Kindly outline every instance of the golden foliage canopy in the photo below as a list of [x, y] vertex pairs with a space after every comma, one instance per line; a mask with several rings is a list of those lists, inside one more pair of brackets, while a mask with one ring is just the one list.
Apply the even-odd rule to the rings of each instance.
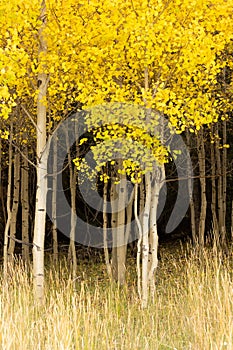
[[[229, 98], [226, 94], [222, 96], [218, 89], [217, 76], [230, 60], [223, 55], [228, 47], [232, 47], [233, 33], [233, 22], [232, 1], [222, 0], [215, 2], [210, 0], [127, 0], [123, 2], [118, 0], [92, 0], [88, 1], [60, 0], [47, 0], [47, 26], [45, 33], [48, 51], [44, 57], [38, 57], [38, 30], [41, 24], [39, 19], [40, 1], [2, 0], [0, 6], [0, 116], [6, 120], [15, 106], [23, 103], [29, 109], [31, 114], [35, 114], [37, 91], [37, 75], [43, 68], [49, 74], [48, 107], [51, 123], [63, 117], [78, 104], [88, 107], [106, 102], [129, 102], [154, 108], [168, 115], [171, 124], [181, 132], [187, 127], [193, 130], [217, 120], [220, 113], [225, 113]], [[230, 59], [232, 66], [232, 55]]]

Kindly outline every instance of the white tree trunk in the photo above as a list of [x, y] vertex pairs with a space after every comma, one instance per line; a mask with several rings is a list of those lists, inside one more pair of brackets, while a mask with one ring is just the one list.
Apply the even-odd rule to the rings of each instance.
[[6, 215], [5, 204], [5, 200], [3, 192], [2, 177], [2, 140], [0, 137], [0, 195], [2, 208], [3, 220], [6, 226]]
[[218, 182], [218, 215], [219, 227], [220, 235], [221, 235], [224, 223], [223, 220], [224, 220], [223, 215], [223, 183], [222, 170], [222, 166], [220, 150], [219, 133], [217, 127], [217, 132], [216, 151], [216, 162], [217, 166]]
[[[46, 219], [47, 182], [47, 156], [42, 156], [46, 146], [46, 101], [48, 82], [48, 77], [44, 72], [42, 66], [41, 71], [38, 75], [38, 87], [37, 110], [37, 163], [37, 185], [36, 198], [35, 217], [34, 228], [33, 251], [33, 265], [34, 285], [35, 295], [37, 300], [42, 304], [44, 297], [44, 243]], [[46, 54], [47, 50], [47, 46], [43, 36], [43, 31], [46, 24], [46, 9], [45, 0], [42, 0], [41, 7], [40, 19], [42, 23], [39, 33], [39, 54], [42, 53]]]
[[113, 182], [115, 181], [113, 175], [112, 177], [111, 187], [110, 194], [110, 199], [112, 211], [111, 214], [111, 218], [112, 238], [112, 257], [111, 261], [112, 275], [114, 280], [117, 281], [118, 276], [117, 265], [117, 238], [116, 234], [118, 217], [117, 210], [117, 199], [116, 184]]
[[[223, 225], [220, 229], [221, 235], [221, 243], [222, 247], [228, 255], [228, 253], [229, 253], [227, 244], [226, 225], [226, 215], [227, 197], [227, 193], [226, 195], [227, 189], [227, 148], [223, 147], [222, 154], [222, 206], [222, 215]], [[226, 119], [224, 120], [223, 121], [223, 128], [222, 132], [223, 136], [222, 140], [223, 146], [226, 145], [227, 143], [227, 123]], [[224, 90], [225, 94], [227, 94], [226, 71], [226, 65], [223, 69]]]
[[53, 168], [52, 173], [53, 171], [52, 186], [52, 217], [53, 225], [52, 229], [53, 245], [53, 260], [55, 264], [58, 262], [58, 247], [57, 228], [57, 142], [56, 138], [54, 138], [53, 147]]
[[150, 250], [151, 255], [150, 260], [151, 258], [150, 270], [149, 268], [148, 277], [149, 285], [151, 292], [152, 297], [154, 297], [155, 281], [155, 274], [158, 264], [158, 242], [157, 219], [157, 215], [159, 200], [159, 195], [162, 185], [163, 187], [163, 183], [162, 181], [165, 177], [165, 168], [163, 164], [161, 167], [156, 167], [154, 174], [151, 203], [150, 216], [150, 232], [151, 252]]
[[118, 201], [118, 210], [117, 231], [117, 271], [118, 275], [117, 280], [120, 285], [122, 285], [125, 283], [126, 263], [126, 248], [127, 242], [125, 242], [125, 214], [126, 192], [126, 176], [122, 175], [122, 179], [123, 181], [119, 184]]
[[28, 194], [29, 188], [29, 175], [28, 154], [28, 150], [26, 146], [25, 148], [24, 155], [26, 156], [22, 158], [21, 175], [21, 196], [22, 218], [22, 242], [23, 240], [22, 249], [22, 257], [24, 261], [29, 261], [29, 192]]
[[[226, 208], [227, 200], [226, 196], [227, 186], [227, 148], [223, 147], [222, 154], [222, 218], [223, 224], [221, 230], [221, 241], [222, 247], [227, 253], [228, 249], [227, 246], [226, 227]], [[227, 144], [227, 123], [225, 119], [223, 122], [223, 145]]]
[[137, 264], [137, 285], [138, 293], [141, 300], [142, 295], [141, 276], [141, 265], [140, 261], [141, 257], [142, 236], [142, 227], [141, 222], [138, 216], [138, 185], [136, 182], [135, 186], [135, 190], [134, 207], [134, 212], [135, 220], [137, 225], [138, 231], [137, 253], [136, 266]]
[[74, 173], [70, 173], [71, 196], [71, 222], [70, 241], [70, 247], [72, 259], [72, 276], [74, 280], [77, 276], [77, 260], [75, 242], [76, 225], [77, 221], [76, 206], [76, 177]]
[[[226, 149], [224, 148], [221, 155], [220, 147], [221, 148], [219, 139], [219, 134], [218, 125], [217, 127], [217, 131], [216, 152], [216, 159], [218, 179], [218, 222], [220, 237], [220, 243], [222, 248], [226, 252], [228, 252], [227, 244], [226, 239], [226, 222], [225, 224], [226, 216], [226, 172], [227, 156]], [[227, 124], [223, 125], [223, 141], [222, 139], [223, 144], [226, 143], [226, 125]]]
[[[216, 210], [217, 206], [216, 186], [216, 160], [214, 143], [211, 143], [210, 147], [211, 155], [211, 188], [212, 192], [211, 205], [212, 218], [213, 222], [213, 232], [214, 242], [218, 247], [219, 245], [219, 228], [217, 214]], [[215, 131], [213, 124], [211, 127], [211, 132], [213, 136]]]
[[77, 178], [76, 174], [77, 174], [76, 168], [75, 166], [73, 170], [72, 163], [71, 154], [69, 148], [69, 139], [68, 130], [65, 130], [66, 136], [66, 141], [68, 157], [68, 161], [70, 176], [70, 183], [71, 205], [71, 215], [70, 222], [71, 226], [70, 233], [70, 242], [69, 251], [71, 260], [72, 268], [72, 275], [73, 279], [75, 279], [77, 275], [77, 260], [75, 242], [76, 225], [77, 221], [76, 206], [76, 178]]
[[14, 158], [14, 181], [13, 198], [13, 202], [11, 212], [10, 234], [10, 240], [8, 250], [8, 258], [11, 262], [13, 260], [13, 256], [15, 248], [16, 229], [19, 200], [20, 180], [20, 154], [16, 151]]
[[35, 217], [34, 228], [33, 251], [33, 269], [34, 281], [35, 295], [39, 302], [43, 302], [44, 292], [44, 239], [45, 235], [46, 213], [46, 208], [47, 186], [47, 162], [45, 161], [45, 157], [43, 157], [43, 161], [39, 160], [37, 167], [37, 183], [36, 200]]
[[13, 125], [11, 121], [11, 129], [9, 141], [9, 145], [8, 172], [8, 176], [7, 195], [7, 219], [5, 228], [4, 233], [4, 247], [3, 251], [4, 261], [4, 277], [6, 277], [8, 268], [8, 235], [10, 227], [11, 219], [11, 201], [12, 181], [12, 141]]
[[[145, 188], [143, 180], [143, 178], [141, 184], [140, 182], [139, 191], [140, 189], [139, 193], [140, 197], [139, 202], [139, 214], [143, 213], [145, 201]], [[142, 223], [142, 218], [141, 220], [141, 225]]]
[[205, 243], [204, 242], [205, 227], [206, 219], [206, 211], [207, 207], [206, 192], [206, 180], [205, 175], [206, 177], [205, 162], [205, 150], [203, 134], [203, 130], [200, 130], [199, 134], [197, 136], [198, 153], [199, 167], [200, 178], [201, 192], [201, 210], [200, 214], [199, 231], [198, 235], [200, 247], [201, 251]]
[[[191, 231], [193, 244], [196, 245], [197, 243], [196, 221], [196, 217], [195, 206], [193, 196], [193, 190], [191, 174], [192, 174], [192, 168], [191, 170], [192, 165], [191, 162], [188, 162], [188, 183], [189, 201], [190, 205], [191, 223]], [[188, 131], [187, 134], [187, 145], [190, 153], [191, 148], [190, 141], [190, 136]]]
[[[134, 203], [134, 194], [135, 196], [134, 190], [133, 190], [129, 198], [128, 203], [126, 210], [126, 221], [125, 238], [125, 250], [126, 250], [125, 254], [127, 254], [127, 247], [129, 240], [130, 235], [132, 227], [131, 223], [132, 219], [132, 215]], [[127, 192], [126, 195], [127, 197]]]
[[145, 205], [143, 217], [142, 232], [143, 230], [142, 243], [142, 306], [143, 308], [147, 306], [148, 298], [148, 273], [149, 251], [149, 233], [150, 228], [149, 226], [150, 222], [150, 218], [151, 196], [151, 175], [150, 173], [146, 173], [145, 178]]
[[112, 273], [109, 256], [109, 251], [107, 241], [107, 236], [108, 220], [107, 205], [108, 183], [104, 183], [103, 194], [103, 238], [104, 250], [105, 262], [107, 270], [108, 275], [110, 278], [111, 280], [112, 276]]

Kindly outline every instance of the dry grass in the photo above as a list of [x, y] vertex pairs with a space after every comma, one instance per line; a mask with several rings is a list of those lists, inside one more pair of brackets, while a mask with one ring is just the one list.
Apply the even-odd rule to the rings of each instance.
[[79, 266], [79, 277], [74, 283], [69, 276], [67, 265], [63, 262], [58, 269], [52, 268], [48, 269], [47, 276], [46, 302], [42, 309], [38, 307], [33, 300], [31, 271], [23, 266], [20, 262], [11, 267], [7, 281], [1, 281], [0, 302], [1, 319], [0, 324], [0, 337], [1, 349], [6, 350], [51, 350], [73, 349], [98, 350], [114, 350], [133, 349], [150, 350], [181, 349], [208, 350], [233, 349], [233, 267], [232, 258], [224, 259], [216, 253], [205, 250], [202, 263], [193, 250], [185, 253], [180, 252], [172, 254], [168, 251], [162, 250], [162, 259], [158, 273], [156, 296], [146, 310], [141, 310], [133, 280], [134, 270], [128, 275], [129, 285], [123, 289], [109, 283], [105, 275], [103, 265], [95, 266]]

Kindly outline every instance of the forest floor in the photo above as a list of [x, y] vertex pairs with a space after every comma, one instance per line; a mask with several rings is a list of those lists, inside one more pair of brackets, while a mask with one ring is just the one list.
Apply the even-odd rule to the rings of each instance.
[[33, 283], [31, 266], [25, 267], [19, 260], [9, 267], [9, 272], [6, 281], [1, 276], [0, 285], [0, 344], [2, 350], [83, 350], [131, 350], [172, 350], [217, 350], [222, 349], [233, 350], [233, 255], [225, 257], [213, 249], [207, 248], [203, 251], [202, 258], [192, 247], [183, 245], [178, 241], [161, 243], [160, 250], [161, 258], [157, 273], [155, 294], [149, 303], [148, 309], [141, 309], [140, 301], [137, 294], [135, 259], [128, 258], [127, 284], [122, 289], [109, 281], [106, 273], [105, 264], [100, 260], [95, 263], [87, 259], [81, 260], [78, 266], [77, 279], [72, 279], [66, 257], [61, 258], [58, 266], [52, 265], [50, 258], [46, 260], [46, 294], [44, 306], [36, 305], [33, 295]]

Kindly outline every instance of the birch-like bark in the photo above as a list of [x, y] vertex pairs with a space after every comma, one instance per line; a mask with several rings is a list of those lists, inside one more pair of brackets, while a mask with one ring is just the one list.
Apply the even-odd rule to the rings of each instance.
[[204, 246], [205, 227], [206, 221], [207, 200], [206, 199], [206, 182], [205, 155], [205, 148], [204, 143], [203, 130], [200, 130], [199, 134], [197, 136], [198, 155], [199, 167], [200, 180], [201, 194], [201, 208], [200, 215], [199, 228], [198, 237], [200, 247], [201, 251]]
[[[149, 243], [150, 217], [151, 195], [151, 173], [146, 173], [145, 178], [145, 205], [142, 220], [142, 283], [141, 281], [142, 289], [142, 306], [143, 308], [147, 306], [148, 298], [148, 294], [149, 290], [148, 285], [149, 260]], [[149, 74], [148, 67], [145, 67], [144, 72], [144, 86], [146, 92], [149, 88]], [[144, 98], [144, 104], [146, 108], [147, 102]], [[146, 123], [149, 123], [149, 120], [146, 120]], [[146, 55], [146, 48], [145, 53]]]
[[[139, 209], [138, 207], [139, 213], [139, 218], [141, 226], [142, 228], [143, 224], [143, 216], [145, 201], [145, 188], [144, 179], [142, 179], [141, 183], [140, 183], [138, 191], [139, 197]], [[138, 225], [137, 226], [138, 228]]]
[[138, 214], [138, 185], [136, 182], [135, 186], [135, 190], [134, 207], [134, 212], [135, 220], [137, 225], [138, 231], [137, 253], [136, 266], [137, 264], [137, 284], [138, 294], [140, 299], [142, 298], [142, 294], [141, 277], [141, 266], [140, 259], [141, 261], [141, 256], [142, 250], [141, 252], [142, 244], [142, 227]]
[[77, 259], [75, 243], [75, 237], [77, 220], [76, 207], [76, 174], [74, 173], [70, 173], [71, 196], [71, 225], [70, 240], [70, 244], [72, 260], [72, 276], [74, 280], [77, 276]]
[[[48, 82], [48, 77], [41, 66], [41, 71], [38, 75], [38, 86], [37, 109], [37, 127], [36, 131], [37, 135], [37, 187], [36, 196], [35, 219], [34, 227], [33, 250], [33, 266], [34, 284], [35, 296], [39, 303], [43, 303], [44, 295], [44, 244], [46, 220], [47, 183], [47, 157], [45, 154], [42, 156], [46, 146], [46, 102]], [[46, 5], [45, 0], [42, 0], [40, 14], [41, 26], [39, 32], [39, 59], [41, 54], [47, 55], [47, 45], [43, 35], [43, 31], [46, 25]]]
[[[227, 143], [227, 122], [225, 118], [223, 121], [223, 138], [222, 143], [223, 141], [222, 162], [222, 200], [223, 198], [222, 207], [222, 213], [223, 225], [221, 229], [221, 244], [223, 249], [228, 253], [227, 241], [226, 232], [226, 215], [227, 197], [226, 193], [227, 189], [227, 149], [228, 148], [224, 147]], [[227, 75], [226, 69], [226, 65], [223, 69], [223, 71], [224, 93], [227, 94], [227, 90], [226, 73]]]
[[145, 188], [143, 178], [141, 183], [140, 184], [140, 188], [139, 186], [140, 191], [139, 192], [140, 196], [139, 203], [139, 213], [142, 213], [144, 209], [145, 199]]
[[[120, 169], [122, 160], [118, 160], [115, 164], [114, 172], [116, 172], [112, 174], [112, 180], [110, 193], [110, 197], [112, 212], [111, 216], [112, 238], [113, 243], [112, 254], [112, 273], [113, 279], [121, 285], [125, 284], [125, 278], [126, 266], [125, 268], [126, 260], [126, 253], [125, 228], [125, 214], [126, 192], [126, 176], [121, 174], [121, 180], [120, 184], [115, 184], [115, 179], [118, 169]], [[116, 190], [118, 185], [118, 191]]]
[[111, 258], [112, 275], [114, 280], [117, 281], [118, 275], [117, 256], [117, 238], [116, 234], [117, 226], [117, 221], [118, 217], [117, 212], [117, 198], [116, 185], [114, 182], [114, 176], [112, 176], [112, 178], [110, 194], [111, 210], [112, 210], [111, 214], [111, 218], [112, 238], [112, 260]]
[[142, 237], [142, 306], [143, 308], [147, 306], [148, 298], [148, 271], [149, 249], [149, 234], [150, 226], [149, 228], [150, 218], [151, 196], [151, 175], [150, 173], [146, 173], [145, 178], [145, 206], [143, 216], [142, 232], [143, 230]]
[[14, 163], [13, 170], [14, 168], [13, 185], [13, 201], [11, 211], [10, 235], [10, 238], [8, 250], [8, 257], [9, 261], [13, 261], [13, 256], [15, 248], [16, 228], [19, 203], [19, 199], [20, 181], [20, 154], [16, 151], [14, 158]]
[[107, 237], [108, 219], [107, 207], [108, 193], [108, 183], [104, 183], [103, 194], [103, 238], [104, 250], [105, 262], [107, 270], [107, 273], [110, 278], [111, 280], [112, 278], [112, 272], [110, 262], [108, 245], [107, 241]]
[[58, 139], [54, 138], [53, 147], [53, 168], [52, 173], [53, 171], [52, 186], [52, 218], [53, 224], [52, 228], [53, 246], [53, 260], [56, 265], [58, 261], [58, 247], [57, 228], [57, 140]]
[[5, 201], [3, 193], [2, 175], [2, 140], [0, 137], [0, 194], [2, 209], [4, 223], [6, 226], [6, 216]]
[[4, 233], [4, 246], [3, 250], [4, 266], [4, 278], [6, 277], [8, 268], [8, 235], [10, 227], [11, 219], [11, 201], [12, 181], [12, 156], [13, 158], [12, 152], [13, 154], [12, 147], [12, 142], [13, 124], [11, 120], [11, 130], [9, 140], [9, 148], [8, 153], [9, 151], [8, 164], [8, 175], [7, 196], [7, 219], [5, 228]]
[[[226, 203], [227, 197], [226, 199], [227, 185], [227, 148], [223, 146], [222, 155], [222, 217], [223, 223], [221, 231], [221, 243], [223, 248], [227, 251], [227, 247], [226, 228]], [[227, 123], [225, 119], [223, 122], [223, 145], [227, 145]]]
[[[131, 223], [132, 219], [132, 215], [134, 203], [134, 190], [132, 190], [132, 192], [129, 198], [128, 204], [126, 210], [126, 220], [125, 237], [125, 256], [127, 253], [127, 247], [129, 240], [130, 235], [132, 227]], [[126, 195], [127, 197], [127, 192]]]
[[223, 204], [223, 199], [222, 188], [223, 190], [222, 181], [222, 169], [221, 162], [220, 145], [218, 128], [217, 126], [217, 131], [216, 150], [216, 162], [217, 166], [218, 182], [218, 216], [219, 226], [220, 232], [221, 232], [223, 224], [223, 209], [222, 202]]
[[77, 260], [75, 242], [75, 237], [77, 220], [76, 207], [76, 181], [77, 175], [76, 177], [77, 172], [76, 167], [72, 168], [72, 163], [71, 154], [69, 148], [69, 141], [68, 130], [65, 130], [66, 136], [66, 141], [68, 157], [68, 163], [70, 175], [70, 183], [71, 205], [71, 215], [70, 222], [71, 226], [70, 233], [70, 243], [69, 250], [71, 259], [72, 269], [72, 276], [74, 280], [77, 276]]
[[[191, 162], [188, 162], [188, 187], [189, 197], [190, 209], [191, 223], [191, 227], [192, 241], [195, 246], [197, 243], [196, 220], [196, 216], [195, 207], [193, 196], [193, 190], [191, 174], [192, 174], [192, 168], [191, 170], [192, 165]], [[187, 142], [187, 146], [189, 150], [189, 154], [191, 150], [191, 148], [190, 136], [188, 132], [187, 131], [186, 136]]]
[[120, 285], [122, 285], [125, 283], [126, 263], [126, 252], [127, 252], [126, 248], [127, 242], [125, 242], [125, 214], [126, 192], [126, 176], [122, 174], [121, 179], [122, 180], [119, 185], [118, 200], [118, 210], [117, 231], [117, 271], [118, 277], [117, 275], [117, 280]]
[[[211, 208], [213, 224], [213, 232], [214, 242], [218, 247], [219, 245], [219, 228], [217, 214], [216, 210], [217, 206], [217, 202], [216, 185], [216, 166], [215, 147], [213, 141], [210, 145], [211, 157], [211, 190], [212, 194], [211, 203]], [[213, 124], [211, 127], [211, 132], [214, 137], [215, 130]]]
[[26, 145], [24, 152], [25, 157], [22, 158], [21, 163], [22, 161], [21, 170], [21, 196], [22, 218], [22, 242], [23, 240], [22, 249], [22, 256], [23, 260], [28, 262], [29, 260], [29, 174], [28, 153], [28, 149]]
[[150, 235], [151, 249], [150, 254], [151, 252], [151, 258], [150, 256], [151, 261], [149, 270], [148, 275], [148, 280], [151, 293], [152, 297], [154, 297], [155, 281], [155, 274], [158, 264], [158, 242], [157, 219], [157, 213], [159, 201], [159, 195], [161, 188], [163, 185], [162, 181], [165, 177], [165, 168], [162, 164], [161, 167], [156, 167], [154, 174], [154, 178], [153, 182], [152, 193], [150, 213]]
[[[223, 249], [227, 250], [226, 241], [226, 229], [225, 225], [226, 205], [226, 173], [225, 176], [223, 175], [224, 171], [223, 164], [224, 163], [226, 168], [226, 159], [223, 162], [223, 157], [225, 156], [226, 157], [226, 152], [225, 154], [223, 153], [221, 158], [220, 147], [220, 140], [218, 126], [217, 127], [217, 131], [216, 152], [216, 162], [217, 166], [218, 182], [218, 221], [220, 237], [220, 243]], [[225, 138], [226, 140], [226, 136], [225, 134]]]

